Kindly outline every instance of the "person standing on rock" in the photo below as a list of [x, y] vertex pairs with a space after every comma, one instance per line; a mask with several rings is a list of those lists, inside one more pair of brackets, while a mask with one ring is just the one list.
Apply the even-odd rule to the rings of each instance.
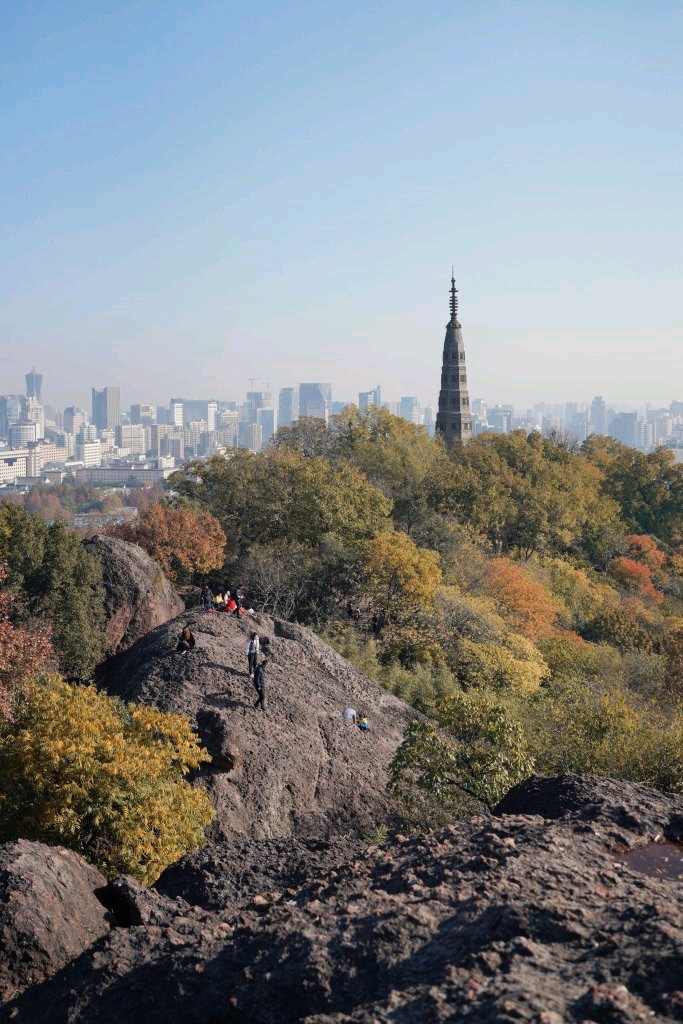
[[254, 687], [257, 693], [257, 699], [254, 705], [254, 709], [260, 709], [266, 712], [266, 706], [265, 702], [266, 694], [266, 673], [267, 659], [264, 659], [261, 663], [256, 665], [253, 678]]
[[245, 652], [248, 659], [248, 669], [250, 677], [253, 681], [260, 651], [260, 640], [257, 632], [252, 632], [246, 646]]
[[213, 597], [210, 589], [207, 584], [203, 586], [201, 594], [201, 602], [204, 611], [211, 611], [213, 608]]

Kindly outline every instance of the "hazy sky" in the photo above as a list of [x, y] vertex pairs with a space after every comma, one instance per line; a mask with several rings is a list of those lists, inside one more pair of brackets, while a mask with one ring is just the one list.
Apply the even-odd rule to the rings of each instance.
[[381, 382], [388, 399], [411, 393], [435, 402], [452, 261], [458, 281], [472, 395], [525, 403], [541, 398], [588, 398], [599, 392], [611, 400], [683, 398], [683, 3], [619, 0], [596, 2], [354, 2], [233, 3], [222, 0], [8, 0], [0, 6], [0, 118], [0, 392], [23, 390], [23, 375], [33, 362], [45, 373], [48, 401], [86, 403], [91, 384], [122, 384], [122, 401], [167, 401], [170, 396], [238, 398], [253, 377], [277, 387], [303, 380], [330, 379], [339, 398]]

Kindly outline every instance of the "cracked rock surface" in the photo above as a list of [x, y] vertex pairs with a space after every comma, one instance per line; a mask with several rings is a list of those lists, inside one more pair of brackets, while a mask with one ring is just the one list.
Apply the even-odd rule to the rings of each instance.
[[[683, 1021], [683, 886], [680, 878], [660, 879], [628, 866], [629, 855], [667, 841], [678, 850], [683, 820], [683, 802], [631, 784], [590, 778], [532, 780], [516, 788], [491, 817], [474, 817], [425, 836], [395, 835], [382, 846], [352, 845], [344, 857], [332, 842], [301, 882], [301, 850], [288, 877], [284, 857], [263, 851], [263, 862], [280, 866], [262, 877], [278, 886], [250, 893], [235, 880], [243, 862], [258, 863], [262, 841], [252, 839], [239, 856], [203, 866], [223, 877], [224, 906], [216, 882], [208, 911], [176, 897], [138, 889], [126, 880], [118, 882], [118, 925], [49, 981], [27, 993], [8, 1008], [8, 1020], [33, 1024], [112, 1024], [124, 1014], [128, 1024], [247, 1024], [360, 1024], [424, 1022], [534, 1022], [538, 1024]], [[189, 897], [198, 877], [187, 866]]]

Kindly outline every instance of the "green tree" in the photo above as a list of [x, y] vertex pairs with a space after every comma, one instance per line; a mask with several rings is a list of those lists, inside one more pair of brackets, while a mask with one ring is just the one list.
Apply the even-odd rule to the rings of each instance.
[[362, 542], [384, 527], [391, 510], [391, 503], [361, 472], [347, 464], [333, 465], [322, 457], [307, 457], [285, 448], [276, 448], [259, 454], [239, 452], [231, 459], [216, 458], [192, 466], [172, 478], [172, 486], [182, 494], [203, 505], [220, 522], [238, 557], [244, 555], [253, 543], [266, 544], [281, 540], [313, 546], [320, 544], [328, 534], [348, 543]]
[[674, 452], [662, 446], [651, 453], [645, 454], [607, 437], [591, 436], [582, 447], [586, 457], [599, 468], [603, 476], [602, 491], [618, 504], [621, 516], [630, 531], [637, 534], [651, 534], [671, 544], [679, 543], [683, 538], [683, 465], [675, 463]]
[[435, 721], [415, 719], [411, 722], [390, 766], [390, 790], [411, 806], [417, 794], [422, 793], [448, 811], [462, 806], [463, 797], [482, 803], [489, 808], [493, 807], [509, 789], [532, 773], [534, 765], [522, 728], [499, 701], [486, 694], [459, 694], [443, 699], [436, 708]]
[[125, 705], [89, 687], [69, 685], [57, 677], [29, 685], [17, 704], [12, 721], [0, 723], [0, 842], [23, 838], [66, 846], [82, 854], [109, 876], [127, 872], [150, 885], [167, 865], [200, 845], [213, 813], [207, 793], [184, 780], [187, 773], [209, 759], [185, 718], [140, 705]]
[[16, 621], [48, 620], [61, 671], [70, 678], [84, 680], [90, 678], [104, 651], [104, 596], [101, 585], [101, 568], [97, 559], [85, 549], [79, 537], [59, 521], [48, 526], [40, 517], [13, 506], [1, 505], [0, 510], [0, 561], [7, 565], [8, 583], [14, 587], [16, 594], [14, 613]]

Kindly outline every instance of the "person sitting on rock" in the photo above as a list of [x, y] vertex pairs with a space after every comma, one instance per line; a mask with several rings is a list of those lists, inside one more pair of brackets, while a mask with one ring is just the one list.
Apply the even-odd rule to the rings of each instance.
[[252, 632], [249, 640], [246, 645], [245, 653], [247, 654], [248, 662], [248, 669], [250, 677], [253, 681], [256, 667], [260, 651], [260, 642], [258, 633]]
[[180, 634], [176, 650], [180, 652], [186, 653], [194, 649], [196, 642], [194, 635], [187, 624]]
[[224, 606], [224, 598], [222, 592], [218, 592], [214, 598], [214, 604], [217, 610], [221, 610]]
[[232, 614], [236, 613], [238, 608], [235, 598], [231, 595], [227, 600], [225, 604], [224, 609], [227, 613]]
[[347, 706], [344, 711], [343, 714], [344, 721], [349, 724], [357, 724], [358, 715], [355, 709], [349, 706]]
[[362, 713], [358, 721], [358, 727], [361, 731], [365, 732], [369, 731], [369, 722], [366, 714]]
[[266, 673], [267, 659], [264, 659], [262, 662], [256, 665], [253, 678], [253, 684], [257, 694], [257, 699], [254, 705], [254, 709], [266, 710], [265, 697], [266, 699]]

